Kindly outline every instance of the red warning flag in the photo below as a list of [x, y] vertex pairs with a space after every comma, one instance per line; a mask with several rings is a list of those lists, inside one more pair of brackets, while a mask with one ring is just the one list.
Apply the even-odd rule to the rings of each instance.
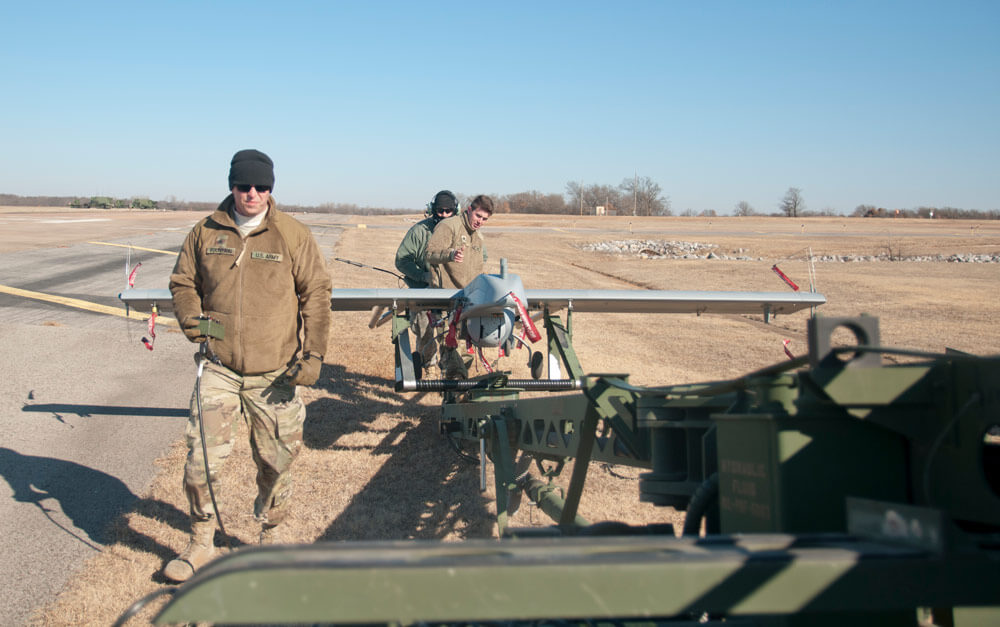
[[794, 291], [798, 291], [799, 287], [786, 275], [780, 270], [776, 264], [772, 266], [772, 270], [790, 286]]
[[456, 308], [453, 316], [450, 321], [448, 330], [445, 336], [445, 346], [452, 348], [458, 348], [458, 330], [457, 325], [461, 315], [462, 307], [460, 306]]
[[148, 350], [152, 351], [154, 348], [155, 336], [156, 338], [155, 329], [155, 324], [157, 316], [157, 309], [154, 304], [151, 315], [148, 321], [148, 333], [151, 339], [147, 339], [147, 337], [142, 337], [141, 342], [145, 345]]
[[517, 306], [519, 315], [521, 319], [523, 330], [532, 343], [536, 342], [541, 338], [540, 334], [531, 318], [528, 314], [524, 305], [521, 301], [515, 294], [511, 293], [511, 295]]
[[127, 280], [129, 288], [133, 288], [137, 271], [141, 265], [139, 261], [130, 273]]
[[790, 340], [786, 338], [783, 342], [783, 348], [785, 353], [790, 360], [794, 360], [795, 358], [791, 352], [788, 347]]

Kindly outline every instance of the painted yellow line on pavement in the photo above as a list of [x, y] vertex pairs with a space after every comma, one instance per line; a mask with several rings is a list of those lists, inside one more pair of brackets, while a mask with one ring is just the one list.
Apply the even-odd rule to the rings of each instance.
[[101, 245], [128, 248], [170, 255], [177, 256], [177, 252], [148, 248], [137, 246], [123, 244], [102, 242], [90, 241], [86, 243], [97, 245]]
[[[63, 305], [100, 313], [119, 316], [142, 321], [148, 320], [150, 314], [134, 311], [127, 311], [123, 308], [117, 308], [72, 298], [51, 295], [8, 286], [0, 285], [0, 293], [4, 293]], [[156, 323], [179, 328], [177, 320], [167, 317], [158, 317]]]

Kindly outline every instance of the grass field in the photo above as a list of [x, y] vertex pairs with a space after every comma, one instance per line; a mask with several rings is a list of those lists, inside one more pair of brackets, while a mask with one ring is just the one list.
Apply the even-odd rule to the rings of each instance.
[[[480, 494], [477, 468], [455, 456], [437, 432], [438, 395], [398, 394], [392, 391], [393, 362], [388, 328], [368, 329], [368, 313], [336, 314], [321, 382], [305, 392], [308, 404], [304, 451], [296, 464], [296, 505], [281, 540], [299, 542], [429, 538], [450, 541], [495, 536], [492, 486]], [[809, 255], [876, 255], [888, 249], [902, 256], [1000, 252], [1000, 224], [843, 218], [673, 218], [667, 219], [495, 216], [485, 230], [492, 272], [504, 257], [529, 288], [667, 289], [781, 291], [788, 288], [772, 270], [774, 264], [800, 285], [809, 285]], [[1000, 354], [1000, 264], [901, 262], [815, 263], [815, 286], [829, 301], [818, 312], [828, 316], [875, 315], [881, 320], [882, 344], [940, 353], [949, 348], [980, 354]], [[784, 339], [794, 354], [805, 353], [807, 311], [763, 323], [761, 316], [650, 316], [615, 314], [578, 314], [574, 319], [575, 348], [587, 372], [630, 372], [634, 383], [645, 385], [683, 383], [730, 378], [784, 360]], [[36, 615], [38, 625], [110, 624], [132, 601], [163, 585], [161, 566], [185, 546], [188, 526], [181, 484], [184, 446], [179, 433], [176, 447], [159, 462], [160, 476], [134, 509], [113, 522], [117, 540], [92, 559], [60, 596]], [[637, 470], [594, 466], [579, 512], [590, 521], [680, 522], [677, 511], [638, 502]], [[251, 515], [253, 466], [244, 437], [233, 454], [218, 493], [227, 531], [240, 542], [254, 542], [258, 528]], [[664, 239], [717, 245], [719, 251], [751, 257], [753, 261], [643, 259], [582, 251], [583, 244], [620, 239]], [[400, 224], [401, 217], [356, 218], [343, 233], [334, 255], [389, 269], [402, 232], [369, 227]], [[389, 275], [330, 261], [334, 287], [396, 287]], [[511, 522], [517, 526], [549, 524], [543, 514], [523, 505]], [[505, 365], [518, 377], [529, 376], [521, 352]], [[154, 605], [128, 624], [146, 624], [158, 606]]]

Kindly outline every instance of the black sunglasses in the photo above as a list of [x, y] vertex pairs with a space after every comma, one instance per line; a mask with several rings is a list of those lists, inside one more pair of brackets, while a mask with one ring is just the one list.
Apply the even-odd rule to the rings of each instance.
[[272, 187], [268, 185], [235, 185], [236, 189], [241, 192], [246, 193], [255, 188], [258, 193], [265, 193], [271, 191]]

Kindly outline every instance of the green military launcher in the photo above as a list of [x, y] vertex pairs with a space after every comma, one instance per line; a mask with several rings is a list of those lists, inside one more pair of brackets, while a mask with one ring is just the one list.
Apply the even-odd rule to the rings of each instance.
[[[156, 618], [157, 623], [395, 624], [752, 625], [764, 627], [819, 625], [1000, 625], [1000, 358], [951, 353], [939, 356], [880, 347], [876, 318], [810, 318], [809, 354], [729, 381], [658, 387], [631, 386], [625, 374], [584, 374], [572, 346], [572, 310], [562, 319], [545, 311], [549, 356], [558, 358], [564, 378], [516, 380], [501, 372], [463, 382], [423, 382], [443, 393], [441, 432], [465, 448], [476, 447], [493, 461], [500, 539], [449, 543], [427, 541], [342, 543], [252, 548], [232, 553], [205, 567], [178, 589]], [[587, 522], [577, 510], [592, 460], [644, 468], [636, 498], [687, 512], [683, 531], [668, 525], [633, 526], [613, 521]], [[512, 501], [523, 491], [554, 519], [549, 528], [516, 529], [507, 524]], [[398, 366], [409, 358], [406, 315], [393, 314]], [[561, 492], [552, 480], [574, 459], [568, 487]], [[845, 328], [857, 341], [846, 347], [832, 345]], [[906, 364], [883, 365], [886, 353], [907, 355]], [[527, 391], [562, 392], [527, 399]]]

